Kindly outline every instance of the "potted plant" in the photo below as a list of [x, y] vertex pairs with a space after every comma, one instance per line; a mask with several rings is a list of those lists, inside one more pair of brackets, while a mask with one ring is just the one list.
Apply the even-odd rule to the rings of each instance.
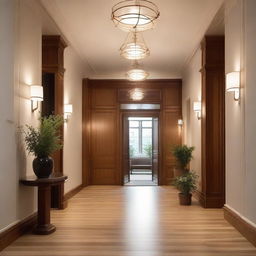
[[144, 147], [144, 151], [145, 153], [148, 158], [152, 158], [152, 144], [149, 144]]
[[57, 116], [51, 115], [49, 116], [40, 118], [40, 123], [39, 127], [35, 128], [33, 126], [27, 125], [22, 130], [24, 134], [26, 147], [27, 151], [35, 156], [35, 158], [33, 161], [33, 168], [35, 175], [39, 178], [48, 178], [52, 172], [53, 166], [53, 159], [49, 156], [56, 151], [62, 148], [61, 137], [59, 133], [60, 128], [63, 124], [63, 117], [58, 115]]
[[172, 152], [174, 156], [176, 159], [176, 166], [174, 169], [174, 177], [176, 177], [180, 176], [184, 174], [188, 171], [188, 165], [193, 157], [192, 154], [194, 147], [189, 147], [186, 145], [176, 145], [172, 150]]
[[191, 205], [191, 199], [192, 195], [191, 192], [193, 192], [196, 188], [196, 183], [198, 176], [192, 170], [191, 172], [187, 172], [183, 175], [175, 178], [174, 182], [173, 183], [176, 188], [180, 191], [179, 196], [180, 205]]

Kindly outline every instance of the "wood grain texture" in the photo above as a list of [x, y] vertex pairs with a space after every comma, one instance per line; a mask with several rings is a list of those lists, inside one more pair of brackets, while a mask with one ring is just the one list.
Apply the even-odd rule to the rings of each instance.
[[70, 199], [75, 195], [81, 191], [79, 190], [82, 190], [84, 186], [83, 184], [82, 184], [78, 186], [69, 191], [70, 192], [65, 193], [64, 197], [64, 201], [66, 201]]
[[243, 219], [236, 213], [229, 208], [225, 206], [223, 209], [224, 209], [224, 216], [227, 221], [232, 225], [245, 237], [256, 247], [256, 228], [247, 222]]
[[[63, 78], [65, 70], [64, 67], [64, 51], [67, 45], [62, 37], [58, 35], [42, 35], [42, 68], [43, 76], [46, 74], [50, 74], [54, 76], [54, 82], [49, 85], [55, 87], [50, 91], [54, 91], [53, 108], [50, 113], [57, 115], [63, 115], [64, 97], [64, 83]], [[64, 199], [64, 188], [62, 184], [51, 188], [52, 200], [52, 207], [61, 209], [65, 208]], [[61, 150], [56, 151], [52, 156], [54, 160], [54, 172], [58, 172], [63, 173], [63, 149], [59, 149]], [[62, 126], [59, 131], [63, 143], [64, 135], [64, 127]], [[46, 104], [50, 99], [45, 99]]]
[[106, 185], [111, 184], [119, 184], [116, 171], [118, 167], [117, 164], [118, 153], [117, 150], [117, 136], [118, 131], [116, 114], [116, 110], [97, 110], [91, 112], [91, 176], [92, 178], [91, 183], [94, 184]]
[[[177, 123], [179, 118], [181, 118], [181, 99], [182, 81], [179, 79], [148, 80], [141, 82], [132, 82], [125, 80], [97, 80], [85, 79], [83, 87], [83, 139], [83, 176], [87, 178], [89, 185], [98, 185], [102, 184], [109, 185], [119, 185], [123, 184], [123, 156], [122, 152], [123, 128], [122, 130], [123, 114], [130, 112], [132, 117], [140, 113], [142, 117], [153, 111], [134, 111], [120, 110], [120, 103], [135, 103], [128, 97], [130, 89], [139, 88], [143, 90], [145, 97], [139, 103], [161, 103], [161, 111], [156, 111], [159, 118], [159, 148], [159, 185], [171, 183], [174, 161], [171, 155], [171, 146], [181, 143], [181, 134]], [[161, 144], [162, 141], [166, 142]]]
[[202, 181], [201, 202], [204, 207], [213, 208], [217, 207], [222, 208], [225, 202], [225, 89], [224, 60], [225, 55], [224, 48], [224, 36], [206, 36], [202, 43], [202, 100], [202, 117], [201, 121], [202, 137], [202, 155], [201, 159], [202, 163]]
[[179, 206], [177, 196], [177, 191], [170, 186], [136, 187], [108, 186], [90, 186], [85, 188], [69, 201], [69, 206], [65, 211], [52, 211], [52, 221], [57, 227], [56, 232], [48, 236], [40, 237], [30, 234], [22, 236], [2, 252], [2, 256], [89, 256], [219, 256], [256, 256], [256, 248], [251, 244], [235, 229], [225, 220], [221, 209], [203, 209], [193, 200], [192, 206]]
[[[2, 232], [0, 232], [0, 251], [7, 247], [9, 245], [19, 237], [23, 235], [25, 233], [30, 230], [36, 225], [37, 221], [37, 213], [34, 213], [29, 216], [25, 218], [9, 228]], [[1, 256], [1, 252], [0, 254]]]

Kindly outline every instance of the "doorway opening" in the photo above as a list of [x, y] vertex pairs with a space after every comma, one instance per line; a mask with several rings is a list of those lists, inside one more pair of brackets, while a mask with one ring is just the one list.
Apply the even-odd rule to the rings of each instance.
[[150, 186], [159, 184], [158, 183], [157, 175], [158, 171], [158, 117], [143, 117], [135, 116], [137, 117], [129, 116], [131, 117], [126, 117], [124, 121], [125, 125], [124, 139], [126, 148], [125, 152], [126, 156], [124, 159], [126, 172], [124, 176], [124, 184], [127, 185]]

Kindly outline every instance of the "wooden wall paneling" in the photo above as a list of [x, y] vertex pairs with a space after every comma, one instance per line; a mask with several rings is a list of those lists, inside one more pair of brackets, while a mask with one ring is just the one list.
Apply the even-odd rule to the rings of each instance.
[[91, 140], [92, 162], [92, 184], [106, 184], [113, 185], [117, 184], [116, 176], [117, 176], [116, 172], [118, 171], [118, 163], [117, 140], [117, 117], [116, 110], [97, 110], [92, 110], [91, 123]]
[[91, 107], [94, 108], [115, 109], [117, 104], [117, 96], [116, 89], [112, 88], [91, 88]]
[[90, 167], [91, 169], [90, 162], [90, 133], [91, 129], [90, 114], [90, 91], [88, 82], [88, 78], [83, 80], [82, 99], [82, 182], [83, 186], [86, 186], [90, 184]]
[[168, 108], [172, 108], [178, 110], [179, 112], [182, 104], [182, 92], [181, 83], [177, 83], [167, 88], [164, 88], [163, 91], [163, 105], [165, 109]]
[[[89, 184], [116, 184], [121, 185], [123, 182], [122, 163], [122, 127], [123, 115], [128, 114], [129, 110], [120, 110], [120, 103], [134, 103], [127, 95], [130, 89], [139, 88], [143, 89], [145, 96], [144, 100], [135, 103], [159, 103], [161, 104], [161, 110], [155, 112], [159, 118], [159, 141], [162, 145], [159, 150], [159, 185], [169, 184], [172, 176], [172, 159], [170, 163], [170, 148], [167, 149], [167, 143], [171, 145], [181, 143], [180, 136], [178, 129], [177, 121], [181, 116], [181, 90], [182, 82], [180, 79], [160, 80], [148, 80], [141, 82], [132, 82], [125, 80], [94, 80], [88, 79], [89, 94], [90, 102], [90, 115], [89, 119], [91, 124], [90, 145], [90, 152], [83, 153], [83, 172], [85, 173], [86, 167], [85, 158], [90, 159], [89, 167], [90, 171], [90, 180]], [[83, 114], [83, 125], [87, 117]], [[143, 116], [145, 113], [150, 114], [150, 111], [143, 111]], [[139, 115], [139, 111], [133, 111], [133, 116], [135, 112]], [[164, 171], [165, 166], [170, 169]], [[83, 129], [83, 139], [85, 130]], [[84, 138], [82, 143], [85, 144]], [[85, 107], [83, 105], [83, 112]]]
[[[54, 74], [54, 105], [53, 114], [58, 115], [63, 115], [64, 86], [63, 82], [64, 72], [65, 72], [64, 65], [64, 50], [67, 45], [60, 35], [53, 35], [49, 36], [44, 34], [42, 37], [42, 70], [43, 74]], [[52, 207], [55, 208], [61, 209], [65, 208], [64, 201], [64, 189], [63, 184], [52, 187]], [[58, 172], [63, 173], [63, 150], [61, 149], [53, 154], [54, 164], [54, 172]], [[60, 134], [63, 141], [63, 126], [60, 129]]]
[[225, 86], [224, 63], [224, 36], [206, 36], [202, 43], [202, 50], [203, 54], [202, 61], [202, 117], [201, 121], [202, 133], [202, 191], [200, 194], [200, 202], [204, 207], [208, 208], [223, 207], [225, 200]]
[[176, 145], [180, 145], [182, 141], [181, 135], [178, 124], [177, 124], [180, 117], [180, 111], [174, 110], [164, 110], [163, 115], [163, 169], [163, 185], [171, 184], [173, 180], [173, 171], [175, 164], [175, 158], [174, 158], [172, 153], [171, 152], [172, 147]]

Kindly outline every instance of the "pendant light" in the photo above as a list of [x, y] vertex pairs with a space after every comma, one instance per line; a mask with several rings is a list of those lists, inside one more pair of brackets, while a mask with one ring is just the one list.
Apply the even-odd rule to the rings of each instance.
[[138, 88], [136, 88], [131, 90], [130, 89], [129, 95], [130, 93], [130, 99], [132, 99], [134, 101], [139, 101], [143, 99], [144, 98], [144, 94], [142, 90]]
[[147, 46], [144, 41], [142, 34], [143, 33], [134, 32], [130, 32], [127, 37], [126, 40], [120, 49], [120, 55], [125, 58], [128, 59], [135, 60], [139, 60], [144, 58], [150, 55], [150, 52]]
[[127, 78], [132, 81], [142, 81], [146, 79], [149, 75], [150, 74], [141, 68], [140, 67], [137, 61], [135, 61], [131, 70], [129, 70], [126, 74]]
[[111, 18], [115, 25], [119, 28], [125, 31], [144, 31], [150, 29], [152, 29], [156, 20], [160, 14], [157, 6], [153, 2], [146, 0], [124, 0], [113, 6], [112, 11]]

